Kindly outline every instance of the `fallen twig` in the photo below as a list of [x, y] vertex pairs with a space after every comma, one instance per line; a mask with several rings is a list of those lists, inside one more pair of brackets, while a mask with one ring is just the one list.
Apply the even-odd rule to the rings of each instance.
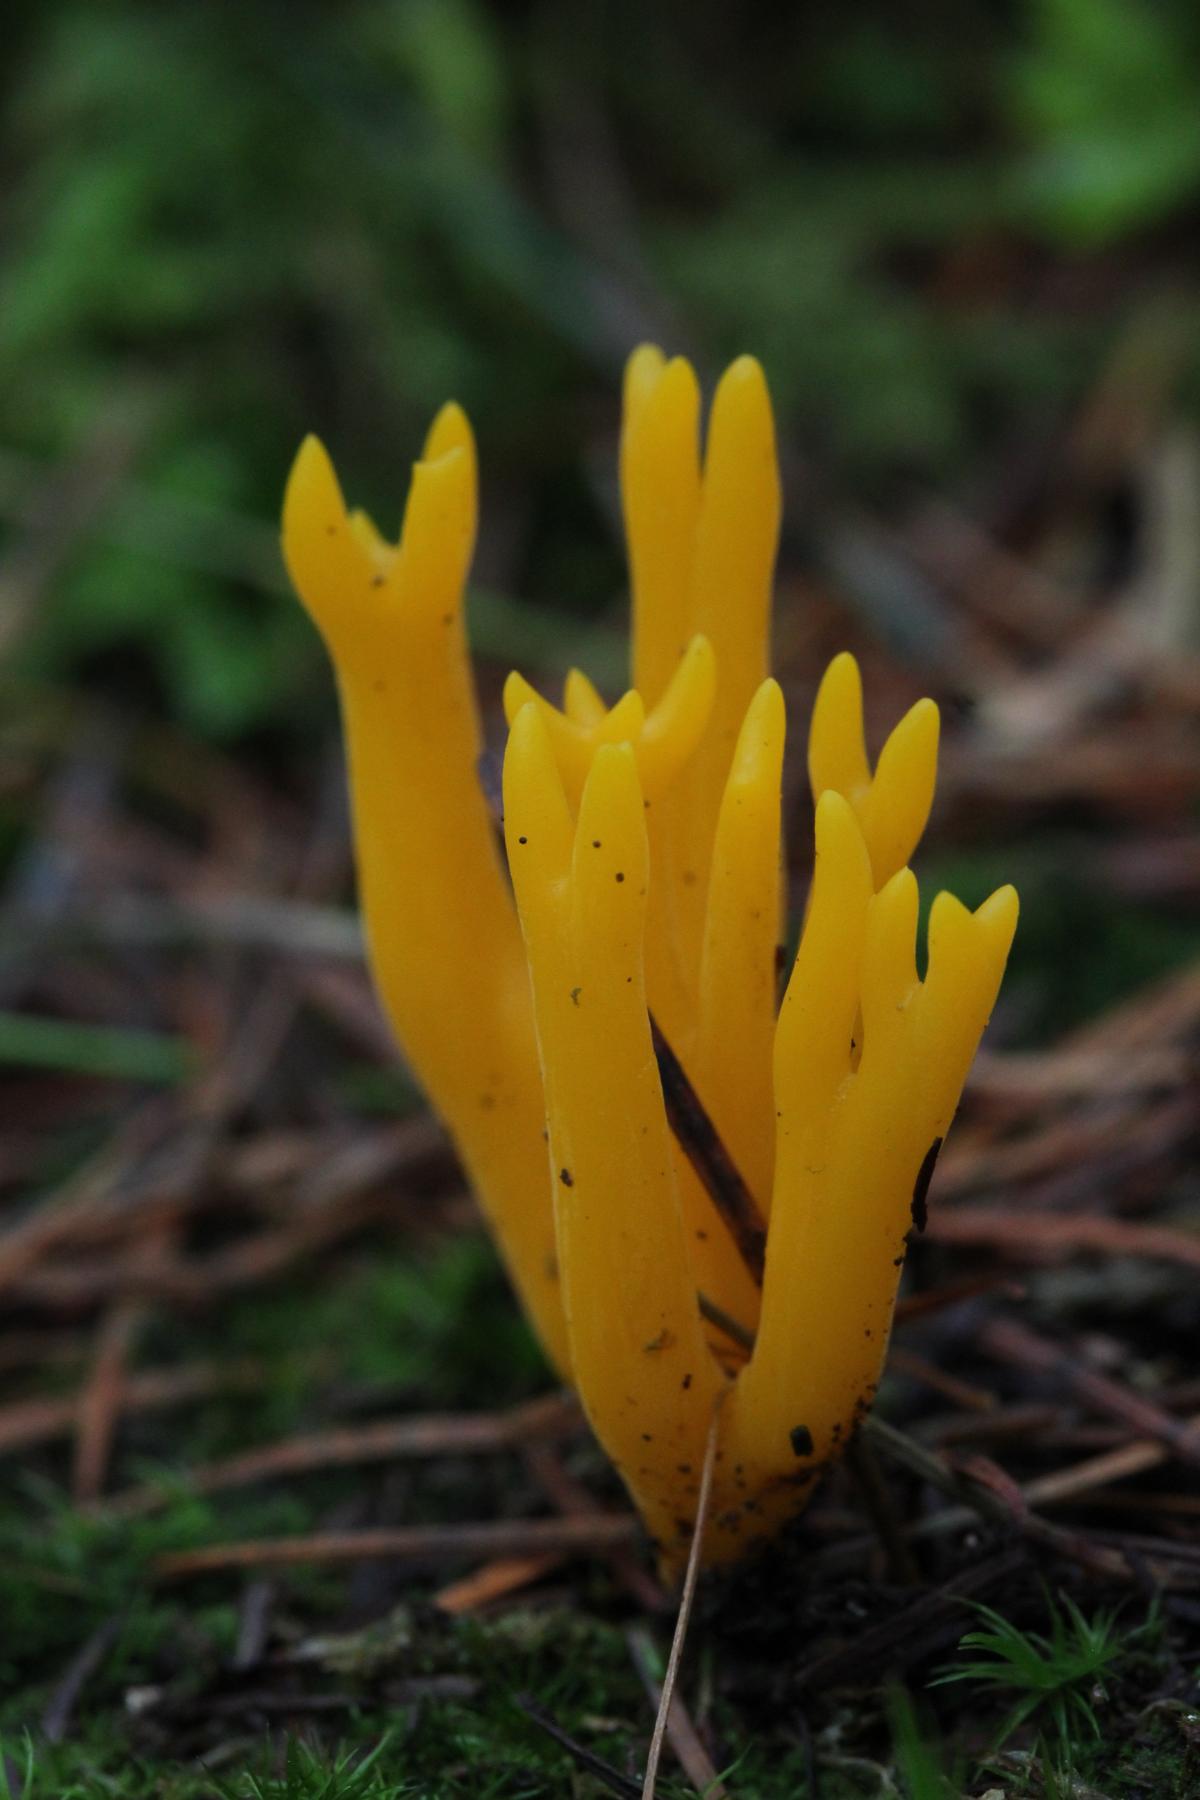
[[1028, 1563], [1025, 1549], [1008, 1549], [960, 1573], [943, 1586], [921, 1594], [891, 1618], [869, 1628], [847, 1644], [841, 1644], [801, 1666], [795, 1677], [798, 1689], [821, 1693], [842, 1682], [859, 1682], [925, 1655], [961, 1635], [961, 1621], [968, 1599], [1009, 1579]]
[[762, 1285], [767, 1231], [759, 1207], [727, 1150], [674, 1051], [652, 1017], [651, 1030], [668, 1122], [674, 1135], [734, 1241], [740, 1255], [757, 1282]]
[[[728, 1791], [720, 1781], [719, 1776], [680, 1697], [677, 1693], [672, 1699], [667, 1724], [667, 1737], [679, 1762], [698, 1793], [715, 1800], [727, 1795]], [[648, 1632], [642, 1626], [632, 1626], [625, 1635], [634, 1664], [652, 1705], [660, 1707], [662, 1690], [654, 1671], [653, 1649]]]
[[525, 1716], [571, 1756], [578, 1766], [625, 1800], [639, 1800], [642, 1790], [638, 1783], [623, 1775], [609, 1762], [572, 1737], [561, 1727], [528, 1695], [516, 1695], [515, 1704]]
[[[118, 1407], [121, 1415], [160, 1411], [228, 1389], [255, 1388], [264, 1380], [264, 1366], [258, 1361], [246, 1359], [224, 1363], [200, 1362], [130, 1376], [122, 1385]], [[0, 1455], [14, 1453], [69, 1435], [77, 1428], [84, 1392], [61, 1398], [28, 1400], [12, 1403], [0, 1409]]]
[[463, 1557], [515, 1556], [542, 1552], [595, 1553], [638, 1540], [640, 1524], [631, 1514], [615, 1514], [589, 1518], [563, 1518], [387, 1528], [230, 1543], [159, 1555], [151, 1565], [153, 1574], [162, 1581], [238, 1569], [320, 1563], [350, 1563], [374, 1559], [410, 1562], [442, 1561]]
[[1094, 1572], [1127, 1580], [1131, 1573], [1126, 1560], [1094, 1545], [1077, 1534], [1042, 1519], [1029, 1509], [1025, 1494], [1013, 1484], [1012, 1503], [994, 1488], [955, 1470], [936, 1454], [882, 1419], [870, 1415], [861, 1428], [880, 1451], [968, 1509], [968, 1520], [971, 1513], [1009, 1528]]
[[445, 1585], [432, 1596], [432, 1605], [451, 1616], [460, 1616], [472, 1612], [521, 1590], [562, 1565], [566, 1559], [565, 1551], [548, 1551], [523, 1556], [495, 1558], [462, 1578]]
[[[551, 1442], [546, 1437], [527, 1441], [523, 1447], [524, 1460], [551, 1504], [566, 1516], [593, 1517], [602, 1512], [600, 1504], [584, 1485], [568, 1472]], [[643, 1610], [654, 1613], [666, 1610], [667, 1598], [661, 1586], [630, 1549], [622, 1548], [609, 1553], [608, 1560], [615, 1577]]]
[[1176, 1456], [1193, 1466], [1200, 1466], [1200, 1431], [1172, 1416], [1154, 1402], [1121, 1383], [1088, 1367], [1067, 1350], [1045, 1339], [1017, 1320], [993, 1319], [984, 1326], [979, 1337], [980, 1347], [992, 1356], [1031, 1371], [1061, 1376], [1073, 1393], [1085, 1403], [1169, 1447]]
[[725, 1794], [689, 1720], [676, 1716], [675, 1689], [699, 1573], [701, 1552], [707, 1525], [722, 1398], [719, 1394], [710, 1422], [700, 1483], [692, 1541], [686, 1565], [680, 1603], [665, 1674], [662, 1683], [641, 1792], [641, 1800], [654, 1800], [663, 1744], [667, 1736], [698, 1791], [716, 1797]]
[[71, 1661], [64, 1675], [57, 1685], [43, 1712], [41, 1722], [42, 1732], [49, 1743], [58, 1743], [64, 1739], [79, 1699], [87, 1683], [98, 1670], [118, 1637], [122, 1621], [118, 1618], [110, 1618], [94, 1631]]
[[[567, 1393], [547, 1395], [505, 1412], [430, 1414], [382, 1420], [282, 1440], [187, 1471], [177, 1484], [196, 1494], [208, 1494], [321, 1469], [405, 1458], [496, 1453], [517, 1448], [537, 1438], [562, 1436], [579, 1431], [581, 1418], [577, 1402]], [[144, 1516], [165, 1504], [176, 1489], [148, 1482], [112, 1498], [105, 1510], [121, 1518]]]
[[972, 1205], [942, 1209], [931, 1215], [926, 1234], [930, 1240], [947, 1244], [988, 1246], [1022, 1259], [1066, 1256], [1081, 1251], [1151, 1258], [1200, 1268], [1200, 1235], [1169, 1226], [1141, 1223], [1088, 1212], [1040, 1213], [1009, 1207]]

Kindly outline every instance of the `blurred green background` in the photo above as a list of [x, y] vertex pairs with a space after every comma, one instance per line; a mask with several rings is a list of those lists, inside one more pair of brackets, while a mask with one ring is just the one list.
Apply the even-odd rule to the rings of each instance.
[[[1200, 15], [1192, 0], [865, 0], [849, 8], [616, 3], [482, 5], [476, 0], [179, 0], [9, 0], [2, 78], [3, 260], [0, 270], [0, 522], [4, 535], [4, 649], [24, 676], [89, 681], [215, 740], [281, 726], [328, 685], [307, 624], [276, 597], [282, 585], [272, 528], [287, 463], [307, 428], [327, 437], [353, 494], [393, 522], [426, 421], [447, 395], [465, 402], [482, 441], [485, 519], [476, 628], [485, 650], [526, 655], [569, 609], [596, 615], [621, 592], [610, 455], [616, 375], [630, 346], [646, 335], [694, 353], [707, 377], [743, 348], [766, 362], [787, 444], [831, 487], [883, 506], [916, 483], [968, 495], [997, 457], [1041, 447], [1135, 318], [1158, 307], [1179, 344], [1171, 375], [1191, 407], [1200, 393]], [[790, 527], [805, 551], [807, 520], [793, 506]]]

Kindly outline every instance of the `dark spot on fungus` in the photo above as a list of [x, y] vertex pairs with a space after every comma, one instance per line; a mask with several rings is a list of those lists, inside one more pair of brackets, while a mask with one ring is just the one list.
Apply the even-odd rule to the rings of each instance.
[[570, 990], [570, 996], [572, 1003], [576, 1006], [580, 1005], [579, 997], [581, 993], [581, 987], [577, 986]]
[[623, 883], [625, 879], [624, 872], [617, 872], [615, 876], [616, 883]]
[[521, 846], [527, 844], [528, 840], [527, 836], [522, 835], [518, 837], [518, 842]]
[[805, 1425], [800, 1425], [793, 1428], [789, 1435], [791, 1447], [795, 1455], [799, 1457], [811, 1457], [814, 1451], [814, 1443], [810, 1429]]
[[658, 1335], [643, 1346], [644, 1353], [651, 1354], [658, 1353], [671, 1347], [675, 1341], [673, 1334], [664, 1328]]
[[912, 1224], [919, 1233], [925, 1230], [927, 1222], [927, 1195], [943, 1140], [940, 1136], [934, 1139], [920, 1166], [914, 1186], [911, 1205]]
[[601, 840], [592, 840], [592, 847], [597, 849], [601, 847]]
[[568, 1168], [564, 1167], [559, 1171], [559, 1177], [561, 1182], [564, 1186], [569, 1188], [573, 1186], [573, 1176]]
[[685, 1391], [690, 1389], [693, 1377], [691, 1372], [687, 1372], [682, 1379], [681, 1386]]
[[386, 577], [382, 574], [377, 573], [371, 579], [371, 586], [378, 588], [386, 585]]
[[692, 1473], [692, 1464], [684, 1462], [676, 1465], [676, 1472], [684, 1475], [688, 1475]]
[[642, 1442], [649, 1443], [653, 1441], [652, 1434], [644, 1432], [641, 1434]]

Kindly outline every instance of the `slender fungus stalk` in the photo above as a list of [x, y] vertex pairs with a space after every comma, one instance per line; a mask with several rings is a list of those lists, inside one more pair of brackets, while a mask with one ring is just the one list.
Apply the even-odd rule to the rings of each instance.
[[924, 699], [896, 725], [872, 768], [863, 739], [861, 679], [851, 656], [833, 659], [814, 705], [807, 757], [815, 810], [815, 857], [808, 913], [781, 1007], [775, 1005], [785, 700], [768, 673], [769, 612], [780, 493], [770, 401], [759, 364], [742, 357], [719, 382], [702, 451], [698, 384], [688, 363], [643, 346], [627, 365], [620, 477], [633, 588], [632, 688], [610, 708], [581, 671], [570, 672], [559, 708], [513, 673], [503, 695], [510, 733], [502, 772], [507, 883], [477, 772], [481, 740], [461, 615], [476, 515], [474, 442], [458, 407], [442, 409], [417, 465], [398, 543], [346, 508], [325, 451], [309, 439], [293, 468], [284, 508], [284, 558], [336, 666], [348, 748], [361, 895], [375, 980], [401, 1044], [454, 1137], [530, 1318], [637, 1503], [667, 1572], [736, 1559], [799, 1511], [870, 1405], [883, 1364], [907, 1239], [923, 1225], [936, 1158], [998, 989], [1018, 915], [1015, 891], [1004, 887], [973, 913], [941, 893], [930, 911], [926, 976], [916, 975], [917, 883], [907, 866], [933, 804], [938, 710]]

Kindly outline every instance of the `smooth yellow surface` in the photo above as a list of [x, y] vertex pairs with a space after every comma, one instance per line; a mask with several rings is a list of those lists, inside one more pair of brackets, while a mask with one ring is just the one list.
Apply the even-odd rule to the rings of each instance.
[[861, 677], [855, 657], [843, 652], [830, 663], [818, 691], [811, 720], [808, 755], [810, 783], [814, 804], [827, 789], [837, 790], [849, 800], [858, 817], [870, 853], [875, 883], [878, 888], [909, 861], [927, 822], [935, 790], [940, 717], [935, 702], [922, 698], [906, 713], [887, 738], [872, 775], [865, 747]]
[[652, 994], [664, 943], [669, 943], [684, 980], [673, 983], [678, 1006], [669, 1023], [672, 1040], [688, 1052], [698, 1021], [697, 973], [701, 954], [712, 850], [722, 795], [747, 706], [769, 670], [770, 600], [782, 504], [771, 406], [762, 367], [752, 357], [741, 357], [723, 374], [714, 395], [702, 466], [699, 442], [699, 392], [692, 368], [679, 357], [667, 363], [653, 346], [635, 351], [627, 372], [621, 448], [621, 487], [630, 561], [633, 613], [632, 664], [634, 686], [653, 700], [662, 689], [682, 645], [694, 634], [703, 634], [715, 651], [718, 679], [710, 723], [696, 754], [668, 795], [653, 804], [648, 824], [656, 881], [650, 962]]
[[316, 439], [305, 440], [288, 482], [283, 517], [284, 555], [292, 581], [325, 639], [336, 668], [347, 747], [360, 894], [374, 980], [405, 1055], [452, 1133], [518, 1289], [548, 1352], [565, 1376], [570, 1367], [556, 1273], [552, 1210], [545, 1180], [544, 1105], [520, 934], [476, 768], [481, 741], [463, 629], [462, 595], [477, 524], [474, 453], [466, 420], [456, 407], [441, 412], [414, 473], [399, 547], [387, 546], [362, 519], [350, 521], [329, 458]]
[[541, 696], [516, 670], [509, 675], [504, 688], [505, 715], [510, 727], [525, 703], [534, 702], [549, 731], [560, 775], [573, 808], [577, 808], [595, 752], [604, 744], [629, 743], [634, 746], [644, 793], [652, 801], [667, 794], [701, 744], [710, 721], [717, 679], [714, 653], [708, 639], [697, 635], [685, 646], [670, 679], [654, 707], [648, 713], [641, 695], [632, 688], [609, 710], [591, 683], [577, 671], [570, 671], [565, 685], [562, 711]]
[[[1003, 888], [973, 914], [942, 893], [931, 910], [926, 979], [916, 976], [917, 884], [907, 865], [929, 815], [936, 773], [938, 709], [922, 700], [894, 727], [871, 771], [863, 734], [861, 678], [852, 656], [834, 658], [814, 704], [807, 762], [816, 810], [814, 879], [799, 949], [777, 1010], [784, 700], [768, 673], [769, 594], [779, 522], [779, 484], [769, 398], [759, 364], [740, 358], [718, 384], [701, 461], [699, 388], [689, 364], [644, 346], [627, 366], [620, 466], [634, 605], [633, 687], [611, 707], [580, 670], [567, 675], [560, 710], [514, 673], [506, 684], [505, 835], [515, 908], [475, 770], [481, 740], [462, 627], [461, 598], [476, 527], [474, 447], [462, 412], [444, 408], [415, 470], [400, 544], [392, 546], [363, 513], [347, 513], [326, 453], [309, 439], [290, 478], [283, 521], [287, 566], [337, 665], [347, 739], [361, 890], [375, 978], [405, 1051], [455, 1138], [526, 1306], [673, 1570], [686, 1555], [713, 1408], [721, 1403], [707, 1560], [735, 1558], [801, 1508], [869, 1405], [882, 1367], [917, 1187], [924, 1187], [997, 991], [1017, 918], [1016, 894]], [[668, 1125], [650, 1031], [653, 1014], [769, 1227], [762, 1287]], [[750, 1353], [713, 1321], [714, 1306], [756, 1337]]]
[[771, 1074], [777, 1003], [776, 959], [780, 936], [781, 791], [786, 715], [782, 692], [774, 679], [763, 682], [746, 712], [720, 810], [712, 860], [700, 966], [699, 1025], [691, 1075], [724, 1143], [765, 1214], [771, 1205], [775, 1126]]
[[[1003, 888], [972, 915], [948, 894], [938, 895], [931, 912], [927, 977], [918, 983], [914, 958], [918, 897], [911, 871], [902, 869], [873, 897], [866, 846], [852, 810], [839, 794], [827, 790], [818, 808], [816, 872], [812, 905], [777, 1032], [775, 1078], [780, 1131], [761, 1319], [754, 1355], [740, 1376], [723, 1418], [722, 1442], [738, 1481], [723, 1467], [709, 1540], [710, 1558], [734, 1556], [804, 1504], [812, 1471], [837, 1456], [870, 1404], [882, 1368], [921, 1166], [936, 1140], [945, 1136], [972, 1057], [997, 993], [1018, 915], [1015, 891]], [[797, 1456], [791, 1437], [798, 1427], [811, 1438], [812, 1450]], [[851, 1033], [862, 1028], [861, 1057], [851, 1055]]]
[[505, 836], [530, 964], [537, 1029], [549, 1104], [549, 1172], [553, 1187], [563, 1296], [574, 1377], [593, 1428], [626, 1481], [653, 1536], [669, 1555], [682, 1536], [676, 1522], [693, 1514], [709, 1421], [721, 1377], [707, 1348], [672, 1170], [671, 1146], [650, 1038], [642, 956], [650, 858], [635, 754], [630, 744], [599, 747], [573, 824], [545, 720], [531, 701], [514, 720], [505, 763]]

